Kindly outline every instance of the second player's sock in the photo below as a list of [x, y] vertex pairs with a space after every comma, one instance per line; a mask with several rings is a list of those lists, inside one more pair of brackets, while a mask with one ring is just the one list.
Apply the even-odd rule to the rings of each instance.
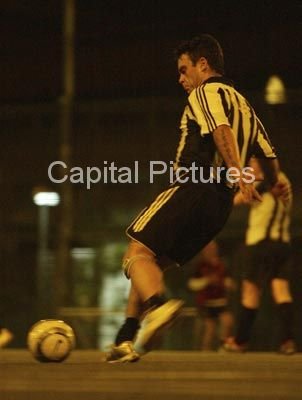
[[258, 309], [254, 309], [248, 308], [244, 306], [241, 306], [241, 308], [238, 320], [238, 324], [237, 333], [235, 339], [236, 343], [239, 344], [244, 344], [250, 341], [251, 332], [257, 313]]

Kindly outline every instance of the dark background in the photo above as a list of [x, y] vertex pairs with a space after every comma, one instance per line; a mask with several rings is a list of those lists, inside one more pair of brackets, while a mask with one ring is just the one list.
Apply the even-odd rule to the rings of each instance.
[[[173, 56], [173, 49], [178, 42], [201, 32], [214, 34], [224, 47], [227, 72], [242, 89], [262, 90], [268, 77], [274, 73], [280, 74], [288, 88], [301, 87], [301, 24], [302, 2], [293, 0], [281, 5], [271, 1], [212, 1], [208, 3], [193, 0], [188, 3], [169, 1], [154, 1], [78, 0], [76, 6], [76, 96], [81, 97], [96, 97], [176, 94], [178, 90], [176, 83], [176, 71]], [[61, 68], [62, 56], [62, 24], [63, 0], [33, 0], [29, 2], [22, 0], [1, 1], [0, 9], [1, 43], [1, 102], [11, 102], [47, 101], [58, 98], [62, 90]]]
[[[74, 263], [68, 281], [70, 291], [69, 302], [63, 306], [100, 306], [99, 295], [104, 275], [120, 269], [120, 248], [126, 245], [124, 230], [131, 219], [162, 187], [163, 181], [149, 186], [146, 176], [146, 166], [149, 160], [173, 160], [178, 138], [178, 123], [186, 97], [177, 83], [177, 73], [173, 50], [179, 41], [203, 32], [212, 34], [220, 41], [225, 53], [226, 74], [234, 80], [238, 89], [247, 95], [265, 124], [278, 151], [284, 170], [292, 180], [295, 198], [292, 229], [294, 269], [293, 286], [297, 307], [297, 334], [301, 340], [298, 315], [302, 312], [301, 279], [301, 191], [302, 53], [302, 2], [295, 0], [280, 4], [273, 1], [218, 1], [204, 2], [77, 0], [76, 6], [75, 49], [75, 96], [72, 111], [71, 166], [102, 166], [104, 160], [116, 160], [122, 167], [138, 159], [142, 166], [142, 181], [136, 185], [97, 185], [88, 192], [83, 185], [73, 185], [73, 226], [71, 248], [93, 248], [96, 254], [89, 265]], [[63, 0], [3, 0], [0, 5], [0, 97], [1, 149], [0, 172], [1, 196], [0, 220], [1, 244], [0, 290], [3, 319], [17, 333], [14, 345], [24, 345], [26, 330], [37, 318], [38, 289], [37, 285], [38, 211], [32, 200], [32, 191], [36, 186], [45, 185], [60, 192], [61, 187], [48, 181], [47, 169], [50, 162], [59, 159], [60, 131], [60, 99], [63, 93]], [[241, 253], [247, 214], [245, 209], [237, 209], [219, 238], [223, 255], [236, 278], [240, 276]], [[268, 106], [264, 100], [265, 85], [271, 74], [279, 74], [287, 90], [287, 104]], [[49, 250], [56, 255], [61, 206], [49, 210]], [[272, 307], [268, 296], [261, 328], [272, 334], [274, 327]], [[268, 349], [272, 345], [259, 334], [257, 348]], [[115, 244], [112, 266], [106, 257], [108, 244]], [[184, 274], [175, 278], [170, 285], [183, 284]], [[98, 335], [93, 324], [84, 335]], [[50, 278], [48, 303], [52, 303]], [[95, 346], [96, 342], [88, 342], [87, 346]]]

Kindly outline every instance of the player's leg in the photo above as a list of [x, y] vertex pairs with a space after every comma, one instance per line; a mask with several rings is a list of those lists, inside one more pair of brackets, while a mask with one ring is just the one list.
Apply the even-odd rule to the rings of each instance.
[[131, 281], [131, 287], [128, 300], [126, 312], [126, 320], [119, 330], [116, 337], [115, 342], [107, 356], [107, 361], [112, 362], [117, 362], [136, 361], [140, 356], [133, 347], [133, 342], [140, 327], [140, 321], [145, 313], [147, 323], [138, 339], [136, 346], [139, 350], [144, 352], [153, 340], [155, 333], [158, 333], [159, 329], [171, 321], [176, 313], [180, 308], [183, 302], [178, 300], [172, 300], [168, 301], [163, 297], [164, 290], [163, 275], [162, 271], [158, 265], [154, 255], [150, 250], [143, 245], [132, 240], [124, 257], [123, 267], [126, 275]]
[[235, 337], [231, 337], [227, 339], [223, 346], [224, 350], [232, 352], [242, 352], [246, 349], [251, 336], [251, 333], [257, 313], [259, 306], [260, 299], [261, 293], [260, 288], [253, 282], [249, 280], [244, 279], [242, 283], [241, 292], [241, 307], [239, 313], [237, 325], [237, 331]]
[[132, 241], [124, 258], [124, 266], [125, 274], [131, 279], [131, 283], [141, 302], [146, 316], [144, 320], [142, 329], [139, 333], [136, 341], [135, 346], [141, 353], [149, 350], [153, 347], [156, 340], [162, 333], [163, 329], [175, 319], [184, 301], [172, 299], [168, 301], [164, 295], [165, 289], [163, 279], [163, 273], [155, 258], [154, 254], [146, 247], [138, 242]]
[[123, 324], [120, 328], [116, 336], [115, 345], [118, 345], [125, 341], [133, 341], [135, 337], [140, 326], [139, 322], [141, 317], [142, 309], [142, 304], [138, 295], [133, 286], [131, 286], [128, 298], [126, 309], [126, 316], [125, 320]]
[[227, 310], [220, 312], [219, 315], [219, 337], [220, 343], [224, 343], [225, 340], [232, 335], [232, 333], [234, 326], [234, 317], [231, 311]]
[[132, 362], [136, 361], [140, 358], [139, 354], [135, 351], [133, 346], [133, 342], [136, 336], [140, 326], [140, 320], [142, 309], [142, 304], [138, 295], [132, 285], [131, 287], [128, 298], [126, 310], [126, 317], [124, 322], [118, 331], [113, 345], [110, 348], [105, 358], [107, 362], [115, 363], [118, 362]]
[[240, 308], [237, 319], [237, 326], [235, 336], [228, 338], [223, 347], [225, 350], [230, 351], [241, 352], [247, 349], [252, 330], [259, 306], [261, 295], [261, 291], [262, 285], [266, 283], [268, 276], [266, 266], [266, 255], [267, 253], [265, 245], [261, 242], [250, 246], [246, 246], [245, 251], [245, 261], [242, 267], [242, 275]]
[[217, 321], [213, 318], [206, 316], [203, 321], [203, 333], [201, 343], [201, 350], [206, 351], [214, 350], [213, 349], [213, 344], [215, 336], [216, 330]]
[[287, 279], [275, 278], [274, 278], [271, 283], [272, 291], [273, 298], [277, 305], [278, 304], [289, 303], [293, 303], [293, 299], [290, 288], [289, 282]]
[[261, 292], [260, 288], [253, 282], [246, 279], [244, 279], [242, 283], [242, 292], [241, 309], [239, 317], [239, 324], [236, 336], [236, 341], [240, 344], [248, 342], [250, 338], [251, 332], [258, 309], [259, 307]]
[[[123, 266], [125, 274], [131, 281], [131, 283], [137, 296], [143, 304], [153, 298], [161, 297], [164, 292], [163, 273], [157, 262], [153, 252], [141, 243], [132, 240], [129, 245], [123, 261]], [[161, 304], [164, 301], [160, 300]]]
[[[116, 336], [114, 344], [107, 355], [106, 360], [109, 362], [131, 362], [139, 359], [139, 355], [135, 350], [133, 346], [133, 342], [136, 336], [140, 326], [140, 320], [144, 309], [156, 306], [161, 306], [164, 302], [162, 297], [163, 287], [163, 276], [162, 272], [156, 264], [155, 258], [152, 252], [143, 245], [132, 240], [129, 245], [123, 261], [123, 268], [127, 277], [131, 279], [131, 285], [126, 310], [126, 318], [123, 324], [120, 328]], [[137, 264], [139, 267], [137, 270]]]
[[[156, 284], [157, 292], [145, 305], [136, 289], [131, 285], [126, 308], [126, 317], [124, 322], [118, 331], [115, 340], [114, 345], [112, 345], [110, 350], [107, 354], [106, 359], [109, 362], [116, 362], [135, 361], [139, 358], [139, 354], [134, 350], [133, 343], [140, 328], [140, 321], [144, 312], [148, 308], [162, 305], [164, 302], [163, 294], [164, 290], [163, 275], [160, 270], [156, 272], [157, 276], [156, 280], [158, 284]], [[140, 266], [144, 268], [144, 262], [148, 263], [154, 260], [153, 254], [142, 246], [135, 242], [131, 242], [127, 251], [124, 257], [124, 268], [127, 275], [129, 274], [135, 262], [139, 261], [141, 262]], [[167, 265], [169, 265], [167, 260], [161, 260], [161, 267], [163, 268]]]
[[273, 278], [271, 282], [272, 295], [276, 305], [277, 313], [280, 323], [281, 332], [279, 352], [281, 353], [290, 355], [296, 352], [296, 345], [294, 341], [294, 334], [293, 330], [294, 320], [294, 310], [293, 297], [290, 288], [290, 281], [292, 264], [290, 243], [285, 243], [275, 242], [271, 244], [274, 256], [274, 262], [272, 266], [273, 274]]
[[280, 346], [279, 350], [281, 353], [290, 355], [297, 351], [295, 342], [294, 341], [293, 327], [294, 323], [294, 313], [293, 298], [290, 289], [289, 281], [286, 279], [274, 278], [271, 283], [272, 293], [273, 298], [275, 302], [278, 316], [280, 322], [281, 330]]

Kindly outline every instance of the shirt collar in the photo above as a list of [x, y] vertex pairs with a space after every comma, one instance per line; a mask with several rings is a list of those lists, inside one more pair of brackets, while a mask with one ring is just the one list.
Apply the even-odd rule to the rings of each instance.
[[234, 84], [232, 80], [223, 76], [213, 76], [204, 81], [202, 84], [211, 83], [220, 83], [225, 84], [229, 86], [234, 86]]

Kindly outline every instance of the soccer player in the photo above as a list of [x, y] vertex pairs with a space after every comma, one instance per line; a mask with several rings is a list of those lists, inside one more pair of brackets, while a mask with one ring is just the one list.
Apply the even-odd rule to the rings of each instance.
[[[181, 266], [194, 256], [219, 233], [225, 224], [232, 209], [234, 193], [237, 189], [241, 191], [246, 201], [257, 200], [261, 201], [261, 197], [252, 184], [246, 182], [243, 169], [252, 155], [261, 159], [270, 187], [274, 187], [280, 196], [286, 197], [288, 189], [284, 183], [278, 181], [279, 168], [275, 152], [263, 126], [248, 102], [233, 86], [231, 81], [224, 76], [224, 65], [223, 52], [217, 40], [210, 35], [204, 34], [191, 40], [181, 43], [176, 52], [179, 76], [179, 82], [189, 95], [180, 124], [180, 138], [175, 161], [175, 170], [176, 174], [181, 170], [187, 171], [184, 176], [178, 173], [178, 178], [140, 213], [126, 231], [130, 241], [123, 260], [123, 267], [126, 277], [132, 281], [126, 313], [126, 321], [119, 331], [112, 347], [106, 358], [108, 362], [136, 361], [140, 356], [132, 347], [142, 316], [144, 324], [136, 340], [136, 346], [145, 351], [149, 350], [155, 337], [177, 316], [183, 304], [181, 300], [173, 299], [167, 300], [164, 295], [163, 273], [159, 261], [164, 255]], [[204, 179], [197, 180], [192, 178], [193, 165], [202, 168]], [[227, 172], [231, 170], [237, 174], [237, 182], [229, 178]]]
[[[228, 337], [223, 346], [223, 349], [230, 352], [242, 352], [247, 350], [250, 339], [255, 318], [260, 304], [261, 290], [265, 285], [270, 285], [272, 294], [280, 324], [281, 330], [279, 352], [288, 355], [295, 353], [296, 349], [293, 332], [293, 300], [289, 285], [291, 260], [290, 239], [290, 219], [292, 195], [286, 204], [276, 197], [265, 180], [258, 184], [257, 190], [262, 194], [262, 202], [252, 203], [250, 207], [248, 226], [245, 239], [246, 247], [246, 261], [242, 267], [243, 276], [241, 292], [241, 309], [239, 314], [237, 330], [235, 337]], [[252, 159], [251, 164], [257, 176], [263, 179], [261, 168], [256, 160]], [[239, 204], [244, 203], [243, 196], [239, 193], [235, 196], [234, 203]], [[280, 172], [279, 179], [286, 181], [289, 187], [290, 182], [284, 173]]]

